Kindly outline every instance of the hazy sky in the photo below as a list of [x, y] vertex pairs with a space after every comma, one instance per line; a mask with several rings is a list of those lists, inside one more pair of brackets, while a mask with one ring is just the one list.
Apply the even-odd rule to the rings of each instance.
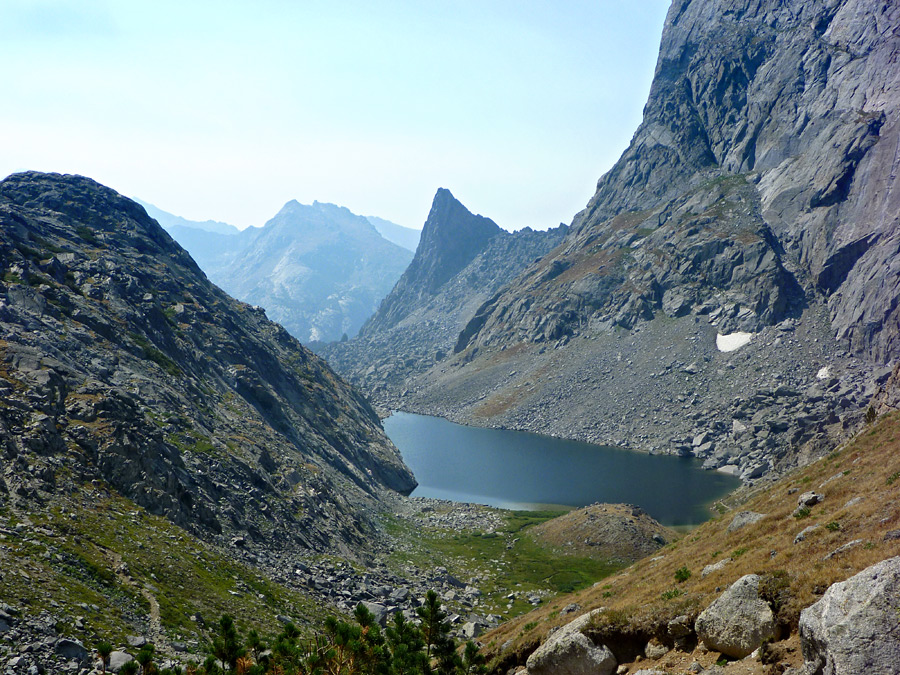
[[469, 208], [512, 230], [528, 225], [541, 229], [569, 221], [592, 195], [597, 179], [617, 160], [638, 125], [655, 64], [667, 0], [416, 0], [259, 0], [206, 2], [198, 0], [0, 0], [0, 58], [4, 64], [3, 94], [0, 98], [0, 175], [27, 169], [83, 174], [188, 219], [217, 219], [241, 226], [264, 224], [287, 200], [334, 202], [363, 215], [376, 215], [409, 227], [421, 227], [437, 187], [446, 187]]

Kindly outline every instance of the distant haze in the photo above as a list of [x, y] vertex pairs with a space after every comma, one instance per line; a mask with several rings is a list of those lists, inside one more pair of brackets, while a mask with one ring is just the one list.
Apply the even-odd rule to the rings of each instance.
[[508, 229], [551, 227], [570, 220], [592, 195], [597, 178], [618, 158], [639, 123], [652, 76], [668, 0], [566, 2], [445, 0], [421, 3], [398, 0], [288, 3], [278, 0], [228, 2], [5, 0], [0, 25], [0, 57], [8, 64], [0, 110], [0, 176], [27, 169], [83, 174], [192, 220], [260, 226], [288, 200], [332, 202], [412, 228], [421, 228], [436, 188], [445, 186], [472, 209]]

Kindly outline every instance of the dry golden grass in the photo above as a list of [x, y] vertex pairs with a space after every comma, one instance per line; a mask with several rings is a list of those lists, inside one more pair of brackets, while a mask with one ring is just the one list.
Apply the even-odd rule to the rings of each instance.
[[510, 391], [504, 391], [494, 395], [487, 399], [472, 412], [475, 417], [488, 418], [496, 416], [505, 412], [515, 405], [519, 404], [526, 396], [534, 392], [534, 385], [526, 388], [517, 388]]
[[[696, 615], [711, 603], [726, 587], [745, 574], [758, 573], [783, 582], [778, 617], [790, 634], [795, 634], [800, 611], [816, 601], [831, 584], [845, 579], [881, 560], [900, 555], [900, 540], [884, 540], [887, 531], [900, 529], [900, 413], [890, 413], [877, 421], [836, 452], [763, 488], [739, 491], [729, 502], [743, 502], [738, 507], [693, 530], [652, 557], [644, 559], [589, 589], [556, 599], [550, 604], [506, 623], [483, 637], [487, 657], [504, 668], [521, 662], [551, 630], [594, 608], [606, 608], [596, 626], [597, 632], [636, 645], [655, 634], [662, 635], [668, 620], [682, 614]], [[811, 508], [808, 517], [793, 517], [799, 494], [812, 490], [824, 495], [825, 501]], [[766, 514], [763, 520], [730, 533], [726, 531], [735, 514], [743, 509]], [[732, 557], [732, 563], [702, 579], [701, 573], [705, 566]], [[577, 614], [559, 615], [559, 609], [572, 601], [581, 605]], [[797, 534], [811, 524], [820, 526], [799, 543], [793, 543]], [[848, 551], [826, 559], [829, 553], [854, 540], [862, 540]], [[676, 581], [676, 569], [685, 568], [691, 573], [687, 581]]]

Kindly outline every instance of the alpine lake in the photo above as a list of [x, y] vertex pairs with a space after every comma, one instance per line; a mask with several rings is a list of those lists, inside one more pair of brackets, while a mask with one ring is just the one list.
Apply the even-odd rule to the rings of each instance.
[[512, 510], [567, 510], [595, 503], [625, 503], [639, 506], [663, 525], [681, 527], [696, 525], [710, 519], [712, 503], [741, 485], [737, 478], [719, 472], [703, 470], [698, 459], [645, 453], [515, 431], [464, 426], [440, 418], [395, 411], [384, 423], [385, 432], [397, 447], [419, 483], [412, 496], [485, 504]]

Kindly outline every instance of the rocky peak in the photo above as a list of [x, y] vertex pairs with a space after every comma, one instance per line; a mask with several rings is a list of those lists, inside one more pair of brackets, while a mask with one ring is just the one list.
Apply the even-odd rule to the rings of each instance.
[[352, 234], [371, 239], [379, 239], [380, 235], [371, 223], [364, 217], [353, 214], [349, 209], [332, 204], [314, 201], [312, 205], [304, 205], [295, 200], [289, 200], [275, 216], [266, 223], [263, 229], [276, 230], [283, 230], [295, 239], [298, 232], [302, 233], [303, 239], [297, 243], [306, 247], [308, 242], [339, 237], [343, 234]]
[[[477, 324], [488, 301], [523, 271], [557, 246], [570, 229], [564, 225], [545, 231], [537, 231], [527, 227], [512, 233], [501, 230], [491, 220], [470, 214], [446, 189], [438, 191], [414, 261], [357, 338], [321, 347], [321, 352], [340, 373], [365, 390], [382, 405], [396, 405], [395, 389], [443, 360], [460, 340], [460, 332]], [[446, 276], [461, 263], [462, 268]]]
[[427, 290], [433, 292], [471, 261], [478, 253], [484, 249], [490, 240], [503, 231], [492, 220], [472, 213], [464, 206], [445, 188], [439, 188], [424, 226], [416, 257], [411, 265], [417, 266], [412, 271], [416, 281], [423, 283]]
[[473, 214], [464, 206], [446, 188], [439, 188], [435, 196], [414, 257], [392, 292], [384, 301], [377, 314], [363, 327], [362, 332], [388, 328], [396, 324], [420, 301], [433, 295], [450, 279], [462, 270], [498, 236], [504, 231], [491, 220], [482, 216]]
[[484, 250], [490, 240], [503, 231], [492, 220], [472, 213], [456, 199], [448, 189], [439, 188], [435, 196], [419, 242], [415, 256], [404, 276], [406, 288], [417, 289], [419, 294], [432, 294], [449, 279], [461, 270], [480, 252]]

